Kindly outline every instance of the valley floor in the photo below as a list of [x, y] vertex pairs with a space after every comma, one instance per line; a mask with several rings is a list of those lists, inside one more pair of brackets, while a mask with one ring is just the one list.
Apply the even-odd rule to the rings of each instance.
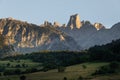
[[[86, 80], [120, 80], [120, 73], [116, 74], [105, 75], [97, 76], [91, 76], [92, 73], [101, 66], [109, 64], [107, 63], [84, 63], [82, 64], [81, 64], [70, 66], [66, 68], [65, 72], [58, 72], [56, 69], [47, 71], [48, 72], [38, 72], [27, 74], [23, 74], [25, 75], [27, 79], [25, 80], [65, 80], [62, 78], [66, 77], [67, 79], [68, 80], [79, 80], [77, 79], [81, 76]], [[19, 80], [19, 76], [21, 75], [14, 75], [12, 76], [2, 76], [1, 75], [0, 80]], [[82, 66], [86, 66], [85, 68]]]

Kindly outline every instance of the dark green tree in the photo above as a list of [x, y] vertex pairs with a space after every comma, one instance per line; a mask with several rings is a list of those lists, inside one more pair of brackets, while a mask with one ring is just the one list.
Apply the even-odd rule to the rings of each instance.
[[66, 68], [62, 66], [59, 66], [58, 68], [58, 72], [65, 72], [65, 70]]
[[26, 76], [22, 75], [21, 77], [20, 75], [20, 80], [26, 80]]

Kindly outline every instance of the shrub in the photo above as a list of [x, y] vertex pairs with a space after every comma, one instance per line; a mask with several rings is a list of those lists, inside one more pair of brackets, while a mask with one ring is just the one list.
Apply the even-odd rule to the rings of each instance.
[[79, 76], [78, 80], [83, 80], [83, 77], [81, 76]]
[[23, 73], [30, 73], [40, 71], [36, 68], [29, 68], [31, 69], [25, 69], [27, 70]]
[[23, 62], [22, 67], [24, 67], [25, 69], [26, 66], [25, 62], [24, 64]]
[[65, 72], [65, 70], [66, 68], [62, 66], [59, 66], [58, 68], [58, 72]]
[[20, 69], [15, 69], [14, 74], [17, 74], [18, 75], [22, 73]]
[[21, 68], [21, 66], [22, 65], [18, 64], [14, 67], [19, 68]]
[[10, 67], [10, 63], [7, 63], [6, 66], [9, 67]]
[[6, 70], [2, 73], [6, 76], [7, 75], [18, 75], [22, 73], [20, 69], [17, 69], [13, 70]]
[[110, 67], [108, 66], [103, 66], [101, 67], [97, 70], [96, 70], [94, 74], [96, 75], [97, 74], [106, 74], [111, 72]]
[[2, 76], [2, 73], [0, 73], [0, 76]]
[[86, 65], [82, 65], [82, 68], [85, 69], [88, 67]]
[[9, 75], [14, 75], [14, 71], [12, 70], [5, 70], [3, 73], [3, 75], [6, 75], [4, 76]]
[[63, 80], [67, 80], [67, 77], [64, 77]]
[[26, 76], [22, 75], [21, 77], [20, 75], [20, 80], [26, 80]]
[[120, 66], [119, 62], [111, 62], [109, 65], [111, 69], [119, 69], [120, 67]]
[[0, 72], [2, 72], [6, 69], [5, 68], [4, 66], [0, 66]]
[[117, 62], [111, 62], [111, 63], [105, 66], [100, 67], [99, 69], [95, 71], [92, 75], [103, 74], [105, 74], [116, 73], [120, 71], [120, 64]]

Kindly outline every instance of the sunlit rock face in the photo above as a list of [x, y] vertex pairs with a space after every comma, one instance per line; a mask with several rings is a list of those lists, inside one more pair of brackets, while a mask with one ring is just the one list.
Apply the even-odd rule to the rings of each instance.
[[61, 27], [61, 24], [58, 22], [54, 22], [53, 26], [56, 27]]
[[79, 15], [77, 14], [70, 16], [70, 19], [67, 25], [67, 27], [71, 27], [69, 28], [73, 29], [75, 28], [80, 29], [81, 25], [82, 26]]
[[13, 53], [14, 51], [14, 49], [12, 45], [8, 45], [8, 42], [6, 37], [1, 34], [0, 35], [0, 58], [5, 57]]
[[94, 25], [97, 30], [104, 29], [106, 28], [100, 23], [95, 23]]
[[[12, 18], [7, 18], [3, 19], [0, 19], [0, 33], [5, 36], [7, 37], [6, 43], [9, 45], [13, 45], [16, 51], [22, 52], [24, 53], [29, 52], [33, 52], [43, 50], [78, 50], [81, 48], [77, 46], [77, 44], [74, 39], [68, 36], [57, 30], [53, 27], [51, 27], [52, 25], [50, 23], [46, 22], [44, 23], [44, 27], [40, 26], [39, 26], [25, 22], [24, 22], [17, 20], [16, 20]], [[74, 48], [70, 45], [74, 44]]]
[[97, 23], [93, 24], [89, 21], [88, 20], [84, 21], [85, 20], [81, 21], [80, 20], [79, 15], [77, 14], [70, 16], [70, 21], [69, 19], [68, 24], [66, 27], [62, 27], [56, 28], [59, 30], [65, 33], [75, 39], [75, 40], [79, 46], [81, 46], [82, 49], [89, 49], [89, 48], [94, 46], [97, 45], [101, 45], [109, 43], [113, 40], [120, 39], [120, 23], [118, 23], [114, 25], [113, 26], [113, 27], [109, 29], [105, 28], [105, 26], [100, 23]]
[[51, 22], [45, 21], [43, 25], [37, 26], [39, 25], [32, 24], [18, 20], [16, 20], [13, 18], [8, 18], [0, 19], [0, 34], [6, 37], [6, 40], [4, 41], [6, 45], [11, 45], [13, 46], [15, 51], [19, 52], [28, 53], [34, 52], [42, 50], [70, 50], [72, 51], [88, 49], [89, 48], [96, 45], [102, 45], [110, 42], [113, 40], [120, 39], [120, 23], [115, 24], [112, 28], [108, 29], [105, 28], [101, 23], [97, 23], [93, 24], [89, 21], [80, 21], [80, 18], [78, 14], [76, 14], [71, 16], [69, 21], [68, 24], [69, 25], [62, 24], [64, 25], [60, 25], [59, 22], [54, 22], [54, 24], [49, 23]]

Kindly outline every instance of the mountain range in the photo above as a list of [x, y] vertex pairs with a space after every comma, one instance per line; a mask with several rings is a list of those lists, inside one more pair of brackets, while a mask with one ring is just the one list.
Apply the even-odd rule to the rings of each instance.
[[58, 22], [54, 22], [54, 24], [51, 23], [47, 21], [44, 22], [44, 24], [38, 25], [33, 24], [23, 21], [17, 20], [13, 18], [6, 18], [0, 19], [0, 34], [6, 37], [5, 43], [8, 45], [12, 45], [14, 48], [14, 49], [16, 52], [27, 53], [35, 52], [43, 50], [50, 50], [54, 51], [55, 50], [62, 50], [79, 51], [84, 50], [96, 45], [101, 45], [106, 44], [112, 41], [113, 40], [120, 39], [120, 23], [117, 23], [114, 25], [109, 29], [108, 29], [103, 25], [101, 23], [97, 23], [91, 24], [90, 21], [82, 21], [80, 20], [80, 16], [77, 14], [73, 15], [71, 15], [67, 25], [65, 24], [62, 25]]
[[93, 46], [98, 45], [102, 45], [108, 43], [109, 43], [113, 40], [119, 39], [120, 37], [120, 22], [118, 23], [117, 23], [110, 28], [108, 29], [102, 24], [101, 23], [97, 23], [91, 24], [90, 21], [80, 21], [79, 15], [77, 14], [73, 15], [70, 18], [66, 27], [61, 27], [63, 26], [56, 28], [59, 30], [74, 38], [78, 45], [81, 46], [82, 49], [87, 49]]

